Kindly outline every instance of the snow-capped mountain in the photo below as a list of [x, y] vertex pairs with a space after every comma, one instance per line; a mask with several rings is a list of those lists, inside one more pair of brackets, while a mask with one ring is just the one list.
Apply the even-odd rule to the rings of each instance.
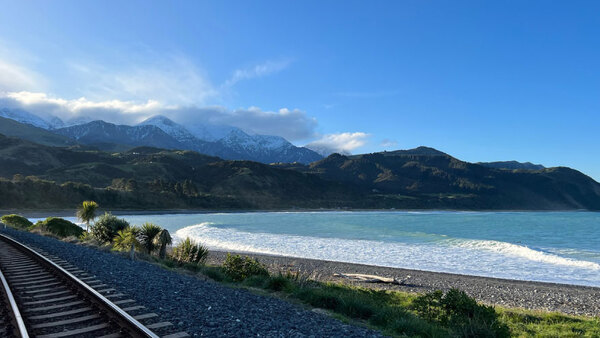
[[164, 116], [158, 115], [150, 118], [137, 125], [140, 126], [153, 126], [158, 128], [164, 132], [172, 137], [183, 145], [187, 149], [194, 150], [198, 150], [199, 144], [199, 139], [192, 134], [187, 129]]
[[62, 126], [57, 126], [53, 129], [63, 128], [61, 127], [67, 127], [84, 124], [94, 121], [94, 120], [88, 117], [75, 117], [64, 121], [60, 121], [62, 122]]
[[163, 116], [154, 116], [144, 121], [139, 125], [154, 125], [184, 144], [190, 149], [207, 154], [221, 157], [225, 159], [250, 160], [266, 163], [279, 162], [297, 162], [308, 163], [316, 161], [323, 157], [308, 149], [295, 146], [280, 136], [260, 135], [250, 135], [236, 127], [196, 123], [187, 128], [182, 126]]
[[57, 117], [52, 117], [47, 120], [23, 110], [2, 108], [0, 112], [0, 116], [45, 129], [53, 133], [67, 137], [81, 144], [92, 145], [101, 149], [113, 151], [119, 151], [138, 146], [149, 146], [158, 148], [191, 150], [229, 160], [248, 160], [266, 163], [283, 162], [294, 162], [309, 163], [319, 160], [323, 157], [310, 149], [295, 146], [283, 138], [278, 136], [248, 134], [237, 127], [195, 123], [185, 127], [163, 116], [154, 116], [135, 126], [119, 125], [99, 120], [90, 122], [87, 117], [82, 117], [65, 121]]
[[97, 146], [103, 149], [122, 149], [122, 146], [130, 147], [135, 146], [147, 146], [170, 149], [181, 149], [182, 145], [171, 136], [167, 134], [159, 128], [151, 125], [141, 126], [118, 125], [98, 120], [83, 124], [53, 130], [55, 133], [72, 138], [80, 143], [84, 144]]
[[17, 109], [1, 108], [0, 111], [0, 116], [37, 127], [45, 129], [51, 129], [50, 123], [43, 119], [35, 115], [21, 109]]
[[58, 117], [54, 116], [50, 116], [45, 119], [21, 109], [0, 108], [0, 117], [4, 117], [23, 123], [48, 130], [52, 130], [87, 123], [92, 121], [92, 119], [85, 117], [77, 117], [64, 121]]
[[202, 140], [209, 141], [216, 141], [225, 137], [231, 132], [234, 131], [241, 130], [235, 127], [222, 125], [218, 125], [197, 123], [192, 123], [186, 126], [187, 130], [189, 130], [193, 135]]
[[48, 121], [48, 123], [50, 127], [49, 129], [57, 129], [61, 128], [66, 127], [65, 122], [63, 121], [59, 118], [55, 116], [52, 116]]

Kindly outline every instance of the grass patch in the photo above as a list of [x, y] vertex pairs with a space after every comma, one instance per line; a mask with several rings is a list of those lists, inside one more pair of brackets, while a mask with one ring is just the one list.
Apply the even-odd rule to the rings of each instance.
[[579, 316], [572, 316], [554, 312], [534, 311], [513, 309], [497, 308], [502, 322], [508, 325], [512, 337], [600, 337], [600, 318], [595, 318]]
[[338, 284], [314, 282], [303, 285], [297, 285], [293, 283], [290, 294], [294, 297], [312, 306], [329, 310], [353, 320], [358, 320], [382, 331], [387, 334], [395, 336], [405, 335], [410, 336], [447, 337], [450, 332], [445, 328], [435, 323], [431, 323], [419, 317], [408, 309], [415, 296], [404, 293], [353, 287]]

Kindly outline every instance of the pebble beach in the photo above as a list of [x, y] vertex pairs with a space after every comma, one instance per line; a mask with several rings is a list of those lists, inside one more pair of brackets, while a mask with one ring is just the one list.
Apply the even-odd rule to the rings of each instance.
[[[437, 290], [447, 290], [451, 288], [457, 288], [466, 292], [481, 302], [491, 305], [497, 305], [505, 307], [552, 311], [575, 315], [600, 316], [600, 288], [583, 286], [504, 279], [404, 269], [300, 258], [257, 254], [241, 253], [254, 257], [267, 266], [273, 273], [289, 271], [299, 272], [321, 281], [339, 282], [363, 287], [421, 293]], [[373, 275], [390, 278], [394, 278], [400, 281], [405, 280], [404, 285], [398, 285], [386, 283], [367, 283], [334, 276], [337, 274], [360, 274]], [[221, 264], [228, 253], [220, 251], [212, 251], [209, 260], [209, 264]]]

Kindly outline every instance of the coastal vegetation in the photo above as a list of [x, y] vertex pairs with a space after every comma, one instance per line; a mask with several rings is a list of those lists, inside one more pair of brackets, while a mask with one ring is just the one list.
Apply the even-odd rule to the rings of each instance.
[[67, 220], [57, 217], [48, 217], [43, 221], [39, 221], [30, 228], [30, 230], [36, 230], [50, 233], [60, 238], [64, 238], [72, 236], [79, 237], [83, 235], [84, 231], [82, 228], [71, 222]]
[[185, 264], [203, 264], [206, 260], [208, 256], [208, 249], [200, 244], [192, 240], [188, 237], [180, 242], [177, 246], [174, 247], [170, 258], [180, 265]]
[[112, 248], [116, 251], [120, 251], [141, 250], [141, 246], [138, 239], [139, 227], [131, 226], [124, 229], [118, 231], [112, 242]]
[[96, 216], [96, 212], [98, 208], [99, 207], [97, 203], [93, 201], [84, 201], [77, 211], [77, 217], [86, 224], [86, 231], [88, 231], [89, 227], [89, 223], [94, 220]]
[[110, 213], [106, 213], [101, 216], [98, 219], [90, 229], [90, 235], [97, 240], [103, 243], [111, 242], [117, 235], [119, 231], [123, 230], [130, 226], [126, 220], [118, 218]]
[[10, 215], [5, 215], [0, 218], [1, 221], [5, 224], [12, 227], [20, 229], [27, 229], [33, 225], [33, 223], [26, 218], [22, 216], [14, 214], [8, 214]]
[[161, 227], [152, 223], [147, 222], [142, 224], [138, 232], [138, 239], [142, 248], [146, 254], [150, 255], [155, 251], [157, 247], [154, 241], [155, 237], [162, 231]]
[[230, 278], [234, 281], [242, 281], [250, 277], [255, 276], [269, 276], [267, 268], [256, 260], [247, 256], [242, 258], [240, 255], [234, 255], [228, 254], [223, 265], [223, 272]]
[[153, 239], [154, 245], [158, 248], [159, 252], [159, 258], [163, 259], [166, 257], [167, 247], [172, 244], [172, 238], [169, 233], [166, 229], [162, 229]]

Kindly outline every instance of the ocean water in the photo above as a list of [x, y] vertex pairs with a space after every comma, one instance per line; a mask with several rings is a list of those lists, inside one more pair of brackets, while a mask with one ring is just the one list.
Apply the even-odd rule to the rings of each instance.
[[177, 240], [188, 236], [214, 249], [243, 251], [414, 269], [494, 277], [595, 286], [600, 286], [600, 213], [588, 212], [429, 212], [387, 211], [353, 212], [272, 212], [138, 215], [124, 216], [132, 225], [149, 221], [167, 228]]

